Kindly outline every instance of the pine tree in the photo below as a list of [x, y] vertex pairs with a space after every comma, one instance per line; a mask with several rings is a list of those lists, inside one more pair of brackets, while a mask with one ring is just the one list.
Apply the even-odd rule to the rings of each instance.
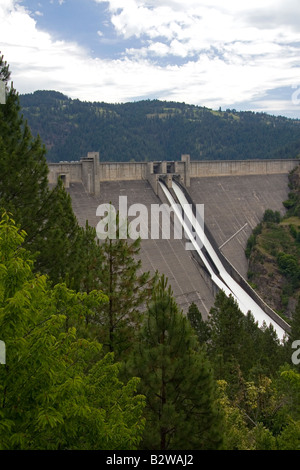
[[[99, 288], [109, 297], [109, 302], [103, 306], [98, 316], [97, 321], [100, 326], [98, 339], [110, 352], [114, 352], [116, 358], [122, 358], [123, 354], [131, 347], [133, 339], [140, 325], [142, 317], [142, 309], [150, 298], [154, 284], [157, 276], [150, 277], [150, 272], [142, 272], [142, 266], [141, 261], [138, 257], [140, 249], [140, 238], [133, 241], [119, 238], [119, 231], [117, 230], [115, 239], [107, 237], [101, 245], [102, 255], [102, 263], [99, 272]], [[117, 216], [117, 227], [118, 225], [118, 214]]]
[[216, 449], [220, 444], [220, 438], [219, 417], [214, 408], [214, 385], [209, 363], [204, 352], [200, 350], [196, 337], [187, 319], [178, 309], [171, 290], [166, 280], [162, 275], [153, 294], [151, 302], [146, 313], [142, 328], [126, 367], [127, 374], [136, 375], [141, 378], [140, 391], [147, 399], [145, 411], [146, 425], [141, 448], [154, 450], [191, 449]]
[[67, 278], [74, 277], [74, 259], [73, 255], [76, 251], [79, 234], [79, 227], [72, 209], [70, 198], [67, 194], [61, 182], [52, 190], [49, 189], [48, 180], [48, 166], [46, 160], [46, 150], [39, 137], [33, 138], [27, 123], [22, 117], [18, 94], [13, 87], [8, 90], [9, 68], [0, 57], [0, 79], [6, 82], [6, 103], [0, 106], [0, 207], [13, 214], [14, 220], [27, 233], [26, 247], [37, 256], [36, 269], [47, 274], [54, 283], [63, 278]]
[[76, 265], [76, 252], [79, 247], [80, 237], [80, 231], [78, 223], [73, 211], [70, 197], [66, 192], [60, 179], [55, 188], [51, 191], [45, 199], [44, 205], [42, 213], [41, 226], [37, 233], [33, 235], [28, 234], [28, 239], [27, 246], [34, 252], [38, 252], [36, 264], [36, 269], [45, 274], [55, 283], [66, 280], [72, 285], [72, 279], [75, 275]]
[[7, 87], [7, 84], [10, 78], [11, 74], [9, 70], [9, 66], [5, 60], [4, 62], [4, 58], [3, 54], [2, 57], [0, 54], [0, 80], [4, 82], [5, 82], [5, 87]]
[[16, 91], [12, 86], [8, 91], [7, 84], [7, 80], [9, 77], [8, 66], [4, 64], [2, 59], [0, 63], [0, 77], [5, 77], [7, 91], [6, 96], [6, 104], [0, 106], [0, 205], [13, 213], [16, 220], [31, 237], [41, 229], [41, 214], [45, 200], [48, 194], [48, 178], [47, 180], [48, 169], [45, 157], [45, 149], [42, 145], [39, 137], [33, 139], [31, 135], [29, 127], [20, 114], [19, 98]]
[[246, 316], [242, 313], [236, 301], [231, 295], [227, 297], [223, 290], [217, 294], [214, 307], [210, 311], [209, 323], [210, 331], [210, 340], [208, 344], [208, 348], [209, 356], [214, 366], [215, 373], [217, 378], [226, 380], [230, 386], [241, 387], [241, 382], [239, 374], [243, 380], [259, 378], [261, 374], [269, 376], [273, 374], [284, 362], [284, 349], [278, 339], [276, 332], [273, 327], [265, 324], [260, 328], [250, 311]]
[[260, 343], [259, 347], [261, 356], [260, 355], [259, 362], [262, 370], [264, 374], [268, 376], [272, 376], [278, 372], [280, 366], [284, 364], [284, 347], [280, 343], [276, 331], [272, 325], [266, 326], [268, 325], [264, 324], [261, 329], [263, 333], [260, 339]]
[[102, 266], [104, 258], [102, 247], [96, 237], [96, 229], [88, 224], [87, 220], [85, 227], [80, 227], [79, 229], [78, 238], [76, 246], [76, 250], [71, 254], [74, 261], [74, 273], [69, 274], [72, 280], [71, 284], [74, 289], [88, 293], [94, 290], [98, 290], [100, 287], [100, 281]]
[[211, 308], [209, 317], [210, 339], [208, 351], [214, 366], [215, 373], [217, 378], [224, 379], [230, 384], [231, 378], [236, 375], [236, 371], [240, 366], [240, 353], [243, 342], [243, 334], [244, 318], [243, 314], [240, 310], [237, 303], [231, 295], [228, 298], [223, 290], [217, 294], [214, 306]]
[[209, 337], [209, 328], [207, 324], [203, 319], [201, 313], [198, 308], [196, 304], [193, 302], [189, 307], [188, 311], [187, 316], [191, 324], [197, 335], [200, 344], [204, 344], [208, 341]]

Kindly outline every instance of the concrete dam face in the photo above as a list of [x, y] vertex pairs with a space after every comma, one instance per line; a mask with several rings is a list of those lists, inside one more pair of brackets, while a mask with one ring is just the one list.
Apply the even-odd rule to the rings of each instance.
[[216, 247], [235, 273], [235, 277], [247, 278], [247, 261], [245, 255], [246, 243], [252, 231], [261, 220], [266, 209], [276, 210], [284, 213], [283, 201], [288, 197], [288, 173], [300, 163], [295, 160], [274, 160], [191, 162], [188, 155], [183, 155], [179, 162], [116, 163], [99, 163], [99, 154], [92, 152], [79, 162], [49, 164], [49, 183], [55, 184], [58, 177], [62, 178], [72, 199], [73, 209], [80, 225], [85, 225], [87, 220], [91, 226], [97, 227], [100, 220], [96, 209], [103, 204], [110, 204], [119, 210], [120, 197], [126, 196], [127, 207], [131, 207], [135, 204], [142, 204], [147, 208], [148, 218], [148, 238], [142, 237], [140, 254], [143, 270], [165, 274], [171, 286], [178, 305], [186, 313], [190, 304], [194, 301], [205, 319], [213, 305], [217, 289], [195, 251], [186, 249], [186, 238], [174, 238], [174, 218], [172, 218], [170, 236], [165, 238], [162, 229], [162, 216], [155, 219], [160, 226], [159, 237], [151, 238], [152, 207], [169, 203], [161, 187], [161, 182], [172, 192], [172, 181], [176, 181], [183, 187], [194, 204], [203, 204], [205, 225], [213, 238]]

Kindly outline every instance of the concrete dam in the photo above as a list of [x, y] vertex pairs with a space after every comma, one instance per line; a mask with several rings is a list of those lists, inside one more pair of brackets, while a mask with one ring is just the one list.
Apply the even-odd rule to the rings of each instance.
[[[171, 236], [164, 238], [162, 234], [155, 239], [151, 238], [150, 227], [151, 223], [150, 216], [153, 205], [171, 204], [168, 193], [178, 202], [174, 189], [177, 184], [191, 206], [203, 203], [205, 230], [210, 246], [226, 270], [226, 274], [248, 294], [250, 311], [253, 299], [274, 326], [280, 338], [289, 330], [288, 325], [259, 298], [246, 282], [248, 266], [244, 251], [251, 232], [261, 220], [266, 209], [279, 210], [283, 215], [284, 209], [282, 203], [288, 196], [288, 174], [299, 164], [298, 160], [199, 161], [190, 161], [189, 155], [182, 155], [180, 161], [169, 162], [100, 162], [98, 152], [89, 152], [87, 156], [76, 162], [49, 163], [49, 184], [55, 184], [60, 177], [72, 199], [73, 209], [80, 224], [85, 225], [87, 219], [91, 226], [97, 227], [100, 218], [96, 214], [98, 206], [111, 203], [118, 211], [120, 196], [126, 196], [128, 207], [137, 204], [143, 204], [149, 210], [149, 237], [142, 239], [140, 256], [143, 271], [158, 272], [165, 274], [168, 279], [179, 307], [186, 313], [190, 304], [194, 301], [205, 319], [214, 303], [215, 295], [219, 288], [197, 250], [185, 250], [186, 239], [177, 239], [171, 229]], [[157, 221], [162, 229], [162, 222], [161, 218]]]

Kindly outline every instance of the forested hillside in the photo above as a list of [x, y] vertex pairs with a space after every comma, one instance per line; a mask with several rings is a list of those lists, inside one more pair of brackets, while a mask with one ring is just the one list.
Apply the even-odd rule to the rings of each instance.
[[53, 91], [37, 91], [32, 94], [21, 95], [20, 99], [23, 115], [27, 119], [33, 135], [39, 134], [47, 149], [47, 161], [68, 161], [77, 160], [86, 155], [87, 151], [99, 151], [102, 161], [124, 161], [179, 160], [181, 154], [190, 154], [192, 160], [296, 158], [300, 153], [300, 121], [271, 116], [263, 113], [227, 111], [214, 111], [207, 108], [175, 102], [145, 101], [121, 104], [111, 104], [95, 102], [83, 102], [71, 99], [60, 93]]

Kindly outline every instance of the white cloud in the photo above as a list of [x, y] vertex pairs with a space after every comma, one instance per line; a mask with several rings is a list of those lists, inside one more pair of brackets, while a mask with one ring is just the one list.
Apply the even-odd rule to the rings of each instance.
[[[151, 97], [181, 101], [216, 108], [220, 106], [234, 107], [235, 103], [255, 101], [258, 106], [271, 106], [271, 102], [264, 102], [264, 94], [273, 88], [299, 86], [299, 36], [295, 16], [299, 11], [299, 2], [292, 0], [252, 0], [251, 6], [245, 7], [244, 3], [237, 0], [187, 0], [183, 2], [176, 0], [93, 0], [108, 5], [112, 24], [118, 37], [124, 40], [123, 52], [118, 59], [106, 59], [92, 58], [87, 51], [74, 42], [54, 40], [49, 33], [38, 30], [36, 22], [18, 0], [2, 0], [0, 6], [0, 38], [1, 50], [10, 65], [15, 86], [21, 93], [34, 91], [38, 89], [55, 89], [80, 99], [96, 101], [121, 102]], [[106, 36], [104, 30], [95, 31], [103, 45], [115, 40]], [[282, 102], [282, 106], [295, 110], [295, 104], [291, 101]], [[128, 38], [133, 47], [126, 48]], [[272, 104], [273, 108], [280, 106], [277, 102]], [[175, 65], [176, 57], [180, 61]]]
[[[297, 0], [264, 0], [264, 2], [253, 0], [251, 6], [245, 7], [244, 1], [230, 0], [226, 2], [219, 0], [204, 0], [200, 1], [190, 0], [179, 2], [175, 0], [148, 1], [142, 0], [94, 0], [100, 3], [109, 3], [111, 15], [111, 21], [117, 34], [126, 39], [133, 37], [138, 38], [145, 36], [152, 40], [162, 38], [168, 43], [174, 40], [180, 42], [188, 55], [210, 47], [220, 48], [225, 47], [227, 43], [257, 40], [277, 43], [279, 41], [285, 43], [300, 39], [294, 27], [298, 23], [300, 4]], [[180, 57], [184, 50], [178, 48]]]

